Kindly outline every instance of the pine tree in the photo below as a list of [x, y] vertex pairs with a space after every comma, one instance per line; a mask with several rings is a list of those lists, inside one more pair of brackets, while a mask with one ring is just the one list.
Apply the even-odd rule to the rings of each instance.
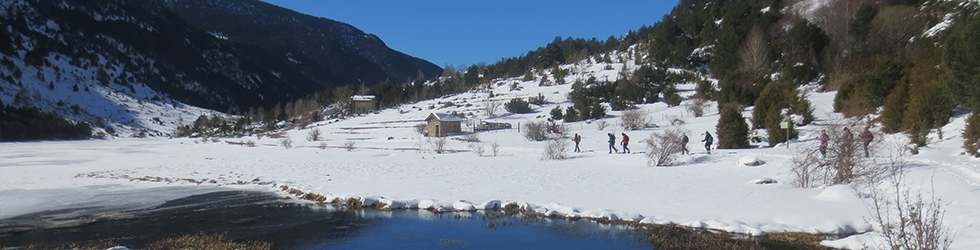
[[716, 127], [717, 133], [718, 148], [732, 149], [741, 148], [749, 148], [749, 143], [748, 138], [749, 132], [749, 128], [736, 103], [722, 104], [719, 121]]
[[967, 126], [963, 133], [964, 141], [964, 147], [968, 153], [976, 157], [980, 157], [980, 115], [973, 113], [967, 121]]
[[784, 80], [768, 84], [760, 93], [754, 104], [755, 108], [753, 111], [753, 118], [752, 120], [754, 128], [766, 128], [770, 125], [767, 121], [767, 117], [770, 113], [770, 109], [781, 110], [790, 106], [790, 101], [794, 99], [793, 92], [792, 82]]
[[907, 82], [903, 82], [898, 84], [898, 85], [887, 98], [884, 105], [884, 109], [881, 114], [881, 121], [884, 126], [883, 131], [887, 133], [893, 133], [900, 132], [903, 125], [903, 120], [907, 107], [909, 101], [908, 84]]
[[947, 39], [944, 45], [945, 49], [942, 62], [949, 68], [949, 76], [946, 91], [947, 95], [959, 105], [963, 106], [974, 112], [980, 111], [980, 55], [980, 43], [976, 43], [980, 40], [980, 17], [976, 11], [965, 11], [956, 17], [954, 24], [950, 27]]
[[570, 122], [579, 121], [580, 119], [579, 113], [575, 108], [570, 106], [566, 110], [563, 118], [566, 122]]
[[606, 111], [607, 111], [605, 107], [601, 105], [601, 103], [597, 101], [594, 101], [592, 106], [591, 109], [591, 113], [590, 118], [593, 119], [600, 119], [605, 117], [606, 115]]
[[529, 113], [534, 110], [530, 107], [530, 103], [526, 101], [522, 98], [517, 97], [506, 103], [505, 104], [505, 108], [508, 112], [517, 113]]
[[980, 108], [980, 56], [980, 43], [975, 42], [980, 40], [980, 17], [976, 11], [963, 11], [956, 18], [954, 23], [950, 28], [945, 46], [943, 61], [949, 70], [949, 78], [945, 89], [946, 95], [956, 103], [973, 112], [970, 118], [966, 129], [963, 134], [964, 140], [964, 148], [972, 155], [980, 157], [980, 152], [977, 151], [980, 143]]
[[557, 105], [550, 111], [551, 119], [555, 121], [562, 120], [564, 116], [561, 108], [560, 105]]
[[789, 137], [788, 139], [786, 129], [781, 128], [780, 123], [788, 120], [782, 115], [782, 110], [780, 109], [770, 108], [766, 117], [766, 129], [769, 139], [769, 145], [774, 146], [780, 143], [785, 142], [791, 139], [798, 138], [798, 131], [795, 130], [793, 122], [789, 122]]
[[675, 85], [676, 84], [670, 84], [664, 89], [663, 94], [665, 103], [672, 107], [680, 105], [682, 100], [681, 96], [678, 93], [678, 91]]

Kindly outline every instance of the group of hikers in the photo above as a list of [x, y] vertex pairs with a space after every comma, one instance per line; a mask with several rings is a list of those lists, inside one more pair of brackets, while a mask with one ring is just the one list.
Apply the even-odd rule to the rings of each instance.
[[[866, 158], [870, 157], [869, 150], [869, 146], [874, 137], [867, 126], [859, 136], [863, 145], [864, 154]], [[822, 130], [822, 134], [819, 138], [820, 142], [819, 150], [822, 156], [826, 157], [828, 145], [830, 138], [826, 130]], [[616, 146], [617, 139], [613, 133], [607, 133], [608, 137], [609, 154], [612, 154], [613, 152], [620, 153], [620, 150]], [[701, 140], [704, 144], [705, 150], [709, 155], [714, 139], [708, 130], [704, 132], [705, 137]], [[842, 131], [840, 138], [841, 142], [845, 144], [853, 142], [853, 135], [846, 126]], [[625, 133], [621, 133], [622, 137], [620, 144], [623, 147], [622, 154], [632, 153], [628, 147], [631, 138]], [[690, 154], [687, 146], [689, 139], [686, 133], [681, 137], [681, 154]], [[575, 134], [572, 139], [575, 143], [575, 147], [574, 152], [581, 152], [580, 145], [582, 138], [580, 134]]]
[[[870, 132], [869, 127], [865, 127], [864, 131], [859, 135], [862, 143], [865, 157], [866, 158], [870, 157], [869, 151], [869, 147], [874, 138], [873, 134]], [[820, 137], [820, 145], [819, 150], [822, 156], [826, 158], [826, 153], [828, 145], [830, 138], [826, 130], [822, 130], [822, 133]], [[840, 142], [845, 145], [852, 143], [854, 139], [852, 134], [849, 128], [845, 127], [842, 129], [842, 133], [840, 137]]]
[[[611, 154], [615, 151], [617, 153], [621, 152], [616, 148], [616, 136], [612, 133], [607, 133], [609, 140], [608, 139], [609, 147], [609, 154]], [[623, 154], [632, 153], [628, 147], [630, 140], [629, 136], [625, 133], [621, 133], [622, 137], [620, 144], [623, 148]], [[705, 137], [701, 142], [705, 142], [704, 146], [708, 154], [710, 154], [710, 150], [713, 143], [713, 138], [710, 133], [707, 131], [704, 133]], [[685, 132], [681, 140], [681, 152], [684, 154], [690, 154], [689, 150], [687, 148], [687, 144], [689, 143], [689, 139]], [[576, 133], [572, 139], [573, 142], [575, 142], [575, 148], [574, 152], [581, 152], [580, 145], [582, 139], [581, 135]]]

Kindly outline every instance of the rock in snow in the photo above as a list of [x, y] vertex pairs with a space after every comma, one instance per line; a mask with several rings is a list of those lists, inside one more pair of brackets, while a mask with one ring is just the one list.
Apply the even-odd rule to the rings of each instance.
[[757, 166], [762, 164], [760, 160], [758, 158], [751, 156], [747, 156], [740, 158], [738, 161], [739, 164], [747, 166]]

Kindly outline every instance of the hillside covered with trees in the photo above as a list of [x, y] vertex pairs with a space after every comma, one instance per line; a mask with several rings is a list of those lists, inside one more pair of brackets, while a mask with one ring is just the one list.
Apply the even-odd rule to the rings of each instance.
[[[483, 73], [484, 79], [464, 78], [464, 85], [473, 85], [470, 81], [535, 74], [549, 69], [556, 79], [562, 75], [560, 65], [585, 60], [600, 62], [608, 59], [610, 50], [624, 51], [635, 46], [634, 61], [642, 66], [634, 72], [624, 72], [621, 79], [607, 79], [578, 83], [572, 96], [577, 108], [593, 106], [579, 102], [606, 102], [614, 109], [629, 109], [631, 104], [669, 100], [667, 89], [678, 83], [699, 83], [698, 92], [693, 98], [716, 101], [719, 107], [732, 104], [742, 107], [754, 106], [751, 128], [760, 129], [778, 126], [784, 115], [794, 114], [804, 118], [804, 125], [812, 121], [811, 107], [798, 87], [815, 83], [824, 91], [838, 91], [834, 102], [835, 111], [850, 117], [863, 117], [883, 126], [883, 131], [890, 133], [906, 133], [919, 147], [927, 144], [926, 135], [950, 121], [950, 117], [980, 112], [980, 71], [980, 45], [976, 42], [980, 36], [980, 22], [975, 1], [875, 0], [829, 1], [775, 0], [722, 1], [712, 0], [682, 0], [674, 10], [655, 25], [632, 31], [620, 38], [611, 37], [605, 41], [557, 37], [552, 43], [521, 56], [504, 59], [492, 65], [469, 67], [467, 74]], [[979, 156], [980, 118], [972, 118], [964, 136], [969, 138], [965, 146], [971, 154]], [[772, 145], [789, 139], [772, 133]], [[667, 72], [670, 67], [699, 74]], [[703, 79], [717, 79], [714, 87]], [[780, 114], [788, 108], [790, 114]]]

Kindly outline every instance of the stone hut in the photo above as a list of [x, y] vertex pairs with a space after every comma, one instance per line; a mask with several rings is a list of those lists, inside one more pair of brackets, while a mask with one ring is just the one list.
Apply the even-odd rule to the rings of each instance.
[[353, 113], [358, 114], [367, 113], [375, 110], [376, 104], [376, 99], [374, 95], [356, 95], [352, 97], [353, 105], [353, 109], [354, 107]]
[[450, 133], [462, 133], [461, 124], [464, 119], [456, 115], [450, 114], [441, 114], [432, 113], [426, 118], [427, 126], [427, 136], [434, 137], [440, 137], [448, 135]]

